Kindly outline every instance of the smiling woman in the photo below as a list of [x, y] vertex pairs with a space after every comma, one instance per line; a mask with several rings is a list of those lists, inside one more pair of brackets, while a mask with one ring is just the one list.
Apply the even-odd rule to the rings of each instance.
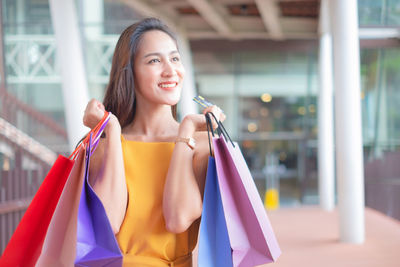
[[182, 64], [175, 36], [166, 25], [157, 19], [149, 18], [128, 27], [121, 35], [115, 49], [110, 77], [103, 104], [93, 99], [88, 103], [84, 116], [84, 125], [93, 128], [102, 117], [106, 109], [113, 114], [105, 129], [106, 137], [102, 138], [91, 160], [89, 174], [91, 183], [103, 204], [122, 253], [124, 266], [192, 266], [192, 251], [196, 245], [200, 218], [202, 210], [202, 199], [209, 153], [205, 116], [205, 112], [213, 112], [222, 122], [226, 117], [215, 105], [204, 109], [203, 114], [189, 114], [179, 123], [176, 119], [176, 105], [180, 99], [185, 70]]
[[139, 101], [144, 97], [151, 99], [156, 103], [174, 105], [179, 101], [185, 70], [180, 60], [180, 56], [177, 50], [176, 42], [167, 34], [161, 31], [150, 31], [143, 35], [143, 37], [140, 42], [138, 52], [135, 59], [135, 72], [137, 93], [136, 97], [139, 105], [145, 101]]

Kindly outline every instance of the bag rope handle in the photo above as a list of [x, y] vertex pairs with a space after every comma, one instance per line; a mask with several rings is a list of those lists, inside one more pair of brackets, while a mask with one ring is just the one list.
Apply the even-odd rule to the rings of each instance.
[[[211, 112], [207, 112], [206, 115], [206, 117], [207, 119], [207, 115], [211, 115], [214, 119], [216, 122], [218, 126], [217, 131], [219, 136], [223, 135], [226, 141], [228, 141], [228, 139], [234, 148], [235, 146], [235, 145], [225, 128], [222, 123], [222, 122], [217, 119], [215, 115]], [[210, 117], [210, 121], [211, 123], [211, 119]], [[212, 127], [211, 128], [212, 130]]]
[[205, 114], [207, 130], [208, 137], [208, 141], [210, 153], [210, 156], [213, 156], [212, 151], [211, 140], [210, 136], [210, 132], [212, 133], [212, 137], [215, 137], [214, 132], [212, 128], [212, 124], [211, 119], [209, 114], [207, 114], [209, 113]]
[[79, 144], [71, 154], [69, 157], [69, 159], [75, 160], [77, 156], [78, 152], [81, 148], [82, 146], [86, 146], [90, 140], [90, 135], [92, 134], [97, 137], [95, 139], [96, 145], [97, 147], [98, 139], [101, 135], [101, 134], [104, 130], [105, 126], [108, 121], [110, 116], [110, 112], [105, 111], [103, 117], [95, 127], [89, 131], [89, 132], [84, 139], [84, 140], [79, 143]]

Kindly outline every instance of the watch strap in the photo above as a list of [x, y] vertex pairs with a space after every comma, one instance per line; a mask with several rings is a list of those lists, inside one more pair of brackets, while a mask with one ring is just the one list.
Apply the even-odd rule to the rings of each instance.
[[195, 140], [193, 138], [189, 137], [190, 138], [177, 137], [175, 141], [175, 143], [180, 142], [186, 143], [191, 149], [194, 149], [196, 144]]

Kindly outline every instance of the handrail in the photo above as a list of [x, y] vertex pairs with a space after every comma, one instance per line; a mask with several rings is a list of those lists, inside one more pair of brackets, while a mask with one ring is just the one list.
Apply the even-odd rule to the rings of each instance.
[[57, 155], [52, 151], [24, 133], [2, 118], [0, 118], [0, 136], [4, 137], [14, 144], [30, 154], [34, 157], [51, 166], [55, 162]]
[[20, 199], [3, 202], [0, 202], [0, 215], [2, 214], [6, 214], [12, 212], [21, 211], [19, 210], [24, 210], [28, 207], [32, 200], [32, 197], [29, 198], [21, 199]]
[[65, 129], [57, 124], [52, 119], [33, 108], [20, 100], [16, 97], [9, 93], [4, 89], [0, 91], [0, 98], [3, 99], [3, 111], [2, 116], [7, 117], [5, 113], [7, 112], [7, 106], [14, 105], [18, 108], [17, 109], [23, 112], [33, 119], [42, 124], [53, 131], [57, 134], [63, 136], [61, 137], [67, 138], [67, 133]]

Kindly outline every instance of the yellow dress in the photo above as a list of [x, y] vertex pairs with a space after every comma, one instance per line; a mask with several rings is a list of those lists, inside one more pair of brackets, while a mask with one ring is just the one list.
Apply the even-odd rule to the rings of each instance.
[[121, 250], [123, 254], [123, 267], [140, 266], [140, 267], [155, 266], [172, 266], [187, 267], [192, 266], [192, 258], [191, 253], [196, 245], [199, 226], [198, 220], [186, 231], [180, 234], [171, 233], [166, 230], [162, 207], [163, 191], [166, 177], [170, 161], [174, 147], [174, 143], [170, 142], [143, 142], [127, 140], [121, 137], [123, 154], [128, 192], [128, 204], [125, 217], [119, 232], [116, 237]]

